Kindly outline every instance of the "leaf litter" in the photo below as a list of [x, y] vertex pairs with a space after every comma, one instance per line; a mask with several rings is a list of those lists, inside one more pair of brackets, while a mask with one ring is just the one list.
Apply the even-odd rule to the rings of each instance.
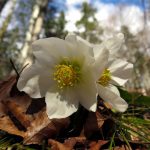
[[[76, 113], [70, 117], [65, 118], [61, 119], [54, 119], [50, 120], [47, 115], [44, 100], [44, 98], [40, 99], [33, 99], [29, 97], [26, 93], [18, 91], [16, 87], [17, 80], [17, 76], [11, 76], [5, 80], [0, 82], [0, 130], [12, 135], [22, 138], [23, 145], [42, 145], [44, 140], [46, 141], [46, 145], [45, 149], [49, 149], [46, 147], [50, 147], [53, 150], [60, 150], [85, 149], [94, 150], [105, 149], [110, 148], [108, 149], [125, 150], [129, 150], [133, 147], [138, 150], [140, 144], [128, 141], [131, 147], [130, 148], [126, 142], [119, 138], [119, 135], [114, 138], [115, 144], [112, 144], [112, 147], [109, 147], [110, 143], [111, 143], [111, 138], [116, 130], [117, 126], [112, 118], [113, 118], [113, 115], [108, 108], [106, 108], [101, 99], [99, 100], [97, 112], [93, 113], [94, 112], [83, 111], [86, 113], [82, 116], [86, 120], [81, 120]], [[78, 122], [75, 121], [78, 120]]]

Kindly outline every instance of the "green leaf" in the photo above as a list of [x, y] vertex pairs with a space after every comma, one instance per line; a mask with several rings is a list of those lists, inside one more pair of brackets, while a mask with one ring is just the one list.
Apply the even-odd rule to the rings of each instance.
[[126, 117], [122, 119], [126, 122], [129, 122], [136, 125], [142, 125], [150, 127], [150, 120], [145, 120], [140, 118], [134, 117]]
[[120, 92], [120, 96], [130, 104], [134, 104], [141, 105], [150, 106], [150, 97], [148, 96], [144, 96], [139, 93], [129, 93], [129, 92], [124, 90], [120, 88], [118, 88], [119, 92]]
[[113, 144], [115, 146], [114, 138], [115, 138], [116, 131], [115, 131], [111, 139], [109, 147], [109, 150], [113, 150]]
[[140, 104], [143, 105], [150, 106], [150, 97], [148, 96], [144, 96], [143, 95], [139, 96], [136, 100], [136, 103], [140, 105]]

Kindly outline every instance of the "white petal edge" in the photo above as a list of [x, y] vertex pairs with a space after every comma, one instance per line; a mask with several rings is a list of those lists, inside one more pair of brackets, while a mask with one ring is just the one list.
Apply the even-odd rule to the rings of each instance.
[[109, 66], [108, 66], [110, 71], [114, 74], [112, 75], [118, 74], [123, 76], [123, 78], [126, 78], [127, 75], [127, 79], [129, 75], [130, 77], [133, 68], [133, 64], [130, 63], [125, 60], [115, 58], [111, 58], [113, 59], [109, 61]]
[[53, 86], [53, 82], [50, 76], [50, 73], [53, 71], [48, 68], [45, 68], [45, 66], [41, 66], [37, 60], [34, 64], [24, 70], [21, 74], [17, 84], [17, 88], [21, 91], [23, 91], [28, 94], [33, 98], [39, 98], [44, 97], [46, 92], [49, 88], [51, 86]]
[[70, 42], [71, 43], [78, 46], [76, 47], [79, 48], [83, 51], [84, 50], [86, 50], [93, 58], [94, 55], [93, 48], [92, 44], [80, 37], [72, 33], [71, 33], [67, 35], [65, 39], [65, 40]]
[[120, 86], [124, 86], [125, 84], [128, 80], [129, 79], [123, 79], [118, 77], [112, 76], [111, 77], [111, 81], [109, 83], [113, 85]]
[[96, 55], [95, 58], [95, 63], [93, 67], [95, 68], [95, 74], [96, 80], [98, 80], [103, 72], [106, 67], [107, 69], [108, 60], [109, 56], [109, 52], [105, 47], [101, 45], [98, 45], [94, 47], [94, 51], [97, 52], [95, 51], [100, 51], [96, 54], [94, 55]]
[[120, 49], [122, 45], [124, 42], [124, 34], [122, 33], [118, 33], [117, 35], [110, 39], [104, 42], [105, 46], [110, 50], [110, 54], [114, 56], [118, 54], [117, 53]]
[[38, 83], [39, 76], [40, 72], [44, 72], [43, 71], [39, 63], [36, 61], [34, 64], [27, 68], [23, 70], [17, 83], [17, 87], [19, 91], [23, 91], [28, 94], [33, 98], [40, 98], [43, 96], [40, 93], [40, 91]]
[[61, 118], [65, 118], [69, 116], [75, 112], [77, 111], [78, 107], [78, 100], [73, 97], [75, 96], [69, 95], [67, 96], [69, 97], [64, 97], [58, 93], [51, 93], [49, 90], [46, 94], [45, 98], [46, 104], [46, 111], [49, 118], [50, 119], [59, 118], [57, 119]]
[[[97, 108], [97, 91], [96, 86], [95, 79], [93, 75], [91, 74], [92, 72], [93, 74], [92, 69], [88, 69], [90, 70], [86, 70], [83, 75], [84, 77], [84, 81], [83, 79], [82, 84], [79, 85], [76, 93], [80, 103], [83, 107], [90, 111], [91, 111], [95, 112]], [[91, 72], [88, 71], [91, 70]]]
[[104, 101], [109, 103], [112, 107], [113, 108], [118, 111], [121, 112], [125, 112], [127, 110], [128, 106], [127, 102], [118, 95], [114, 86], [113, 89], [111, 85], [111, 87], [104, 87], [100, 85], [97, 86], [98, 90], [98, 93], [99, 95]]
[[45, 39], [40, 39], [32, 43], [33, 54], [40, 63], [46, 66], [51, 66], [51, 67], [58, 63], [59, 63], [60, 59], [64, 57], [71, 58], [69, 57], [75, 55], [71, 44], [68, 42], [64, 40], [57, 38], [47, 38]]
[[90, 89], [85, 88], [84, 90], [82, 89], [79, 94], [80, 94], [79, 97], [80, 98], [79, 101], [81, 105], [85, 108], [90, 111], [96, 112], [97, 106], [97, 97], [96, 99], [97, 95], [96, 90], [94, 91], [92, 88], [90, 92]]
[[125, 84], [132, 75], [133, 69], [133, 64], [130, 63], [126, 61], [119, 59], [114, 59], [116, 58], [112, 59], [113, 60], [109, 62], [110, 65], [108, 67], [112, 75], [112, 79], [111, 83], [114, 84], [116, 84], [122, 86]]

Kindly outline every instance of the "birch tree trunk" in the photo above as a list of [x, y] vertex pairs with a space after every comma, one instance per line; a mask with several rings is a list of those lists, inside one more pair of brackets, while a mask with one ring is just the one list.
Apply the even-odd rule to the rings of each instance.
[[16, 0], [9, 0], [5, 5], [3, 8], [2, 12], [1, 10], [0, 19], [0, 41], [2, 41], [4, 35], [7, 30], [7, 28], [9, 24], [14, 10], [16, 2]]
[[38, 0], [34, 2], [36, 3], [34, 4], [32, 13], [30, 18], [29, 25], [28, 29], [26, 33], [25, 42], [20, 52], [19, 59], [18, 57], [19, 62], [18, 63], [22, 65], [29, 64], [33, 61], [31, 61], [31, 56], [30, 45], [32, 42], [32, 41], [36, 40], [41, 30], [43, 22], [44, 13], [41, 11], [44, 6], [45, 8], [48, 1], [46, 0]]
[[0, 13], [1, 11], [7, 2], [7, 0], [1, 0], [0, 3]]

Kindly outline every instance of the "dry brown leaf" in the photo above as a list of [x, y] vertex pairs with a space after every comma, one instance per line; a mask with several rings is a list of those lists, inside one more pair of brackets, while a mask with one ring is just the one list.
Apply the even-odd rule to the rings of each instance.
[[0, 129], [5, 131], [9, 133], [10, 134], [18, 135], [19, 136], [24, 137], [25, 132], [19, 130], [14, 124], [11, 119], [7, 116], [4, 116], [0, 118]]
[[[1, 91], [0, 92], [0, 106], [1, 110], [0, 117], [0, 129], [1, 129], [8, 132], [9, 133], [17, 135], [24, 137], [24, 144], [41, 144], [44, 139], [52, 138], [57, 136], [64, 128], [67, 128], [70, 123], [70, 119], [68, 118], [60, 119], [56, 119], [50, 120], [47, 115], [45, 107], [41, 110], [39, 112], [30, 114], [26, 114], [26, 112], [32, 100], [27, 94], [19, 92], [20, 91], [14, 90], [16, 82], [16, 78], [15, 77], [11, 77], [6, 81], [1, 83], [0, 86]], [[94, 133], [98, 131], [102, 126], [104, 122], [104, 117], [99, 114], [98, 112], [94, 113], [90, 112], [84, 126], [84, 134], [88, 137], [89, 137]], [[55, 148], [63, 150], [63, 149], [68, 150], [72, 150], [76, 143], [79, 143], [83, 145], [85, 144], [86, 138], [84, 137], [74, 137], [66, 140], [63, 144], [53, 140], [49, 140], [49, 144], [50, 144]], [[18, 120], [20, 124], [24, 126], [27, 131], [25, 132], [19, 130], [15, 124], [14, 120], [12, 121], [10, 116], [8, 116], [9, 111], [17, 120]], [[102, 146], [102, 141], [97, 141], [99, 142], [95, 143], [94, 147], [98, 149], [98, 147]], [[13, 96], [9, 93], [14, 92]]]
[[25, 113], [30, 104], [32, 100], [27, 94], [23, 93], [19, 95], [19, 92], [18, 95], [15, 96], [10, 98], [9, 100], [10, 100], [14, 101], [17, 106], [18, 104], [21, 109], [21, 111]]
[[16, 76], [10, 76], [9, 78], [1, 82], [0, 83], [0, 101], [5, 99], [6, 98], [10, 96], [10, 91], [11, 91], [13, 86], [16, 82]]
[[117, 146], [112, 149], [114, 150], [132, 150], [132, 148], [131, 148], [126, 145], [121, 145], [123, 146]]
[[96, 116], [98, 124], [98, 128], [101, 128], [103, 126], [104, 122], [106, 119], [104, 116], [97, 111], [96, 112]]
[[[26, 114], [26, 112], [32, 100], [28, 95], [22, 92], [19, 92], [16, 87], [16, 77], [12, 76], [14, 77], [11, 77], [6, 81], [1, 82], [0, 87], [1, 91], [0, 92], [0, 107], [2, 112], [0, 113], [1, 119], [0, 129], [1, 129], [8, 132], [12, 134], [19, 135], [24, 137], [24, 143], [27, 144], [39, 144], [44, 140], [42, 139], [50, 138], [59, 134], [60, 130], [63, 129], [68, 126], [70, 122], [68, 118], [62, 119], [58, 119], [50, 120], [47, 116], [45, 108], [38, 112], [33, 114]], [[16, 123], [17, 122], [27, 130], [25, 133], [17, 129], [19, 128]]]
[[46, 139], [51, 138], [57, 135], [58, 133], [59, 135], [60, 130], [66, 128], [69, 124], [70, 123], [69, 118], [60, 119], [50, 120], [47, 115], [45, 109], [41, 111], [34, 116], [35, 118], [35, 119], [27, 129], [27, 133], [26, 131], [25, 136], [24, 143], [27, 144], [41, 144], [41, 141], [42, 143], [43, 139]]
[[51, 150], [72, 150], [72, 147], [70, 147], [67, 145], [61, 143], [57, 141], [50, 139], [49, 138], [48, 143], [51, 147]]
[[51, 139], [48, 140], [48, 144], [50, 145], [52, 150], [73, 150], [74, 147], [76, 143], [84, 144], [86, 140], [86, 138], [84, 137], [72, 137], [70, 138], [64, 141], [66, 142], [62, 143], [61, 143], [55, 140]]
[[4, 105], [4, 103], [3, 105], [0, 101], [0, 118], [4, 116], [6, 113], [6, 109]]
[[[26, 112], [27, 107], [26, 105], [31, 102], [31, 99], [26, 95], [22, 96], [14, 97], [11, 98], [11, 97], [6, 100], [3, 102], [7, 111], [11, 112], [22, 125], [26, 128], [29, 126], [30, 126], [31, 121], [33, 120], [31, 115], [27, 115], [25, 112]], [[20, 99], [20, 106], [19, 103], [18, 99]], [[18, 102], [18, 103], [16, 103], [16, 99]], [[23, 102], [24, 99], [24, 104]]]
[[77, 142], [78, 143], [84, 144], [86, 140], [86, 138], [84, 137], [72, 137], [67, 139], [66, 139], [64, 143], [65, 145], [71, 148], [73, 148]]
[[9, 116], [7, 112], [8, 112], [8, 111], [5, 104], [4, 104], [11, 95], [10, 92], [11, 94], [12, 89], [14, 86], [16, 82], [16, 76], [12, 76], [10, 77], [6, 80], [1, 82], [0, 85], [0, 129], [5, 131], [11, 134], [19, 135], [20, 136], [24, 137], [24, 132], [19, 130], [15, 125], [14, 123]]
[[17, 79], [16, 81], [16, 76], [10, 76], [7, 80], [0, 82], [0, 103], [1, 101], [5, 101], [5, 99], [7, 99], [11, 97], [15, 102], [22, 106], [22, 107], [25, 111], [31, 102], [31, 98], [26, 94], [22, 92], [19, 92], [17, 89], [16, 85]]
[[84, 135], [89, 138], [93, 133], [98, 132], [99, 132], [101, 127], [102, 127], [103, 124], [105, 119], [104, 118], [100, 113], [96, 112], [97, 113], [91, 112], [89, 112], [86, 122], [84, 125]]
[[[46, 109], [42, 110], [38, 113], [34, 115], [34, 120], [27, 129], [27, 133], [26, 131], [25, 136], [24, 143], [27, 144], [38, 144], [39, 142], [43, 142], [39, 140], [42, 139], [44, 135], [43, 130], [47, 127], [50, 122], [50, 121], [46, 114], [45, 110]], [[40, 136], [41, 134], [41, 138]], [[43, 133], [40, 133], [41, 132]]]
[[100, 150], [101, 147], [107, 143], [109, 142], [104, 140], [100, 140], [97, 142], [91, 142], [90, 145], [90, 149], [88, 150]]
[[16, 81], [16, 76], [13, 76], [9, 77], [9, 78], [5, 80], [0, 82], [0, 117], [4, 115], [5, 115], [5, 107], [1, 102], [1, 101], [7, 99], [5, 98], [9, 97], [10, 93], [11, 90]]

